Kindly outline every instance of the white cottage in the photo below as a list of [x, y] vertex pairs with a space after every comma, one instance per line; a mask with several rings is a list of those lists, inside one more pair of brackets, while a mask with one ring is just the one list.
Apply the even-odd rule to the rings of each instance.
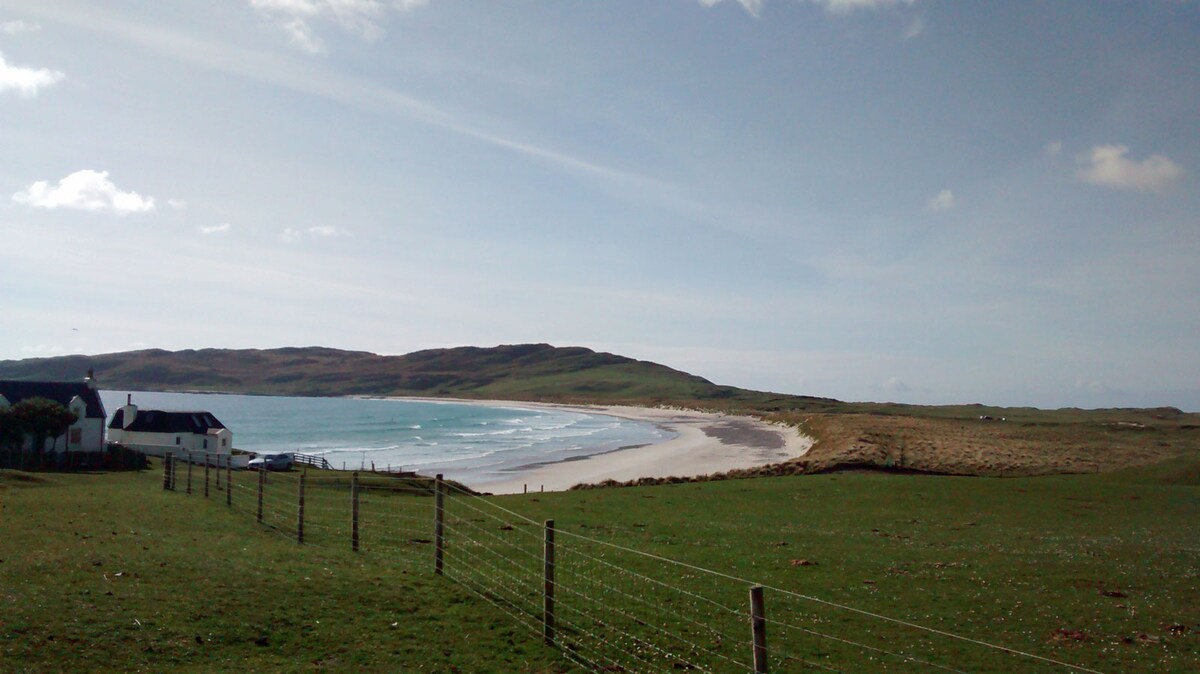
[[108, 426], [108, 440], [148, 454], [161, 456], [167, 452], [177, 453], [190, 452], [230, 455], [233, 447], [232, 432], [208, 411], [183, 411], [139, 410], [129, 396], [126, 405], [117, 410]]
[[[86, 380], [73, 382], [52, 382], [0, 380], [0, 409], [7, 408], [29, 398], [45, 398], [60, 403], [76, 414], [78, 420], [69, 427], [66, 433], [56, 438], [47, 439], [44, 450], [80, 452], [102, 452], [105, 448], [105, 420], [107, 415], [94, 380], [89, 372]], [[32, 441], [28, 436], [25, 441], [26, 450]]]

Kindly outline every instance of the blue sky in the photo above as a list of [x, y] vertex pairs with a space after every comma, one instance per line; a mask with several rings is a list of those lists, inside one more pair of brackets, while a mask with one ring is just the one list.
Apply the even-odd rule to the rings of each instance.
[[179, 0], [170, 3], [0, 0], [0, 359], [160, 348], [329, 346], [395, 355], [423, 348], [527, 342], [580, 345], [664, 363], [724, 384], [853, 400], [1089, 407], [1169, 404], [1200, 411], [1200, 4], [1194, 1], [684, 0], [469, 2], [450, 0]]

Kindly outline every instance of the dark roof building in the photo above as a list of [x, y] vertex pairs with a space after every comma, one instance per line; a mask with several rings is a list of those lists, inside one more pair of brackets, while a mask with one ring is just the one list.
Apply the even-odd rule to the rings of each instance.
[[208, 434], [212, 430], [219, 430], [227, 428], [214, 415], [206, 411], [173, 411], [151, 410], [134, 410], [132, 423], [125, 425], [125, 407], [117, 410], [108, 428], [135, 432]]
[[0, 380], [0, 394], [10, 405], [14, 405], [26, 399], [35, 398], [47, 398], [68, 407], [75, 398], [79, 397], [86, 405], [86, 418], [96, 418], [103, 419], [107, 416], [98, 391], [89, 381], [67, 382], [51, 382]]

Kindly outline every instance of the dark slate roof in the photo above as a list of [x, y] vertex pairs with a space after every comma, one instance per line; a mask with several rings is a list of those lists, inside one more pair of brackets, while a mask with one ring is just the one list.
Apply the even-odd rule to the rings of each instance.
[[[176, 411], [146, 410], [138, 409], [132, 424], [123, 430], [142, 432], [206, 434], [210, 429], [220, 430], [226, 428], [215, 416], [206, 411]], [[122, 429], [124, 421], [123, 416], [124, 408], [118, 409], [108, 427], [112, 429]]]
[[74, 382], [51, 382], [0, 380], [0, 394], [13, 405], [25, 399], [38, 397], [51, 399], [67, 407], [77, 395], [86, 403], [86, 418], [105, 418], [107, 415], [98, 391], [82, 381]]

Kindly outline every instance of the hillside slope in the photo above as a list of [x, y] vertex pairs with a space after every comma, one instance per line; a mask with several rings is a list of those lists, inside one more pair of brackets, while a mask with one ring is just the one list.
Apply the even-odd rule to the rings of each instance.
[[111, 389], [215, 391], [316, 396], [349, 395], [408, 395], [541, 400], [700, 400], [727, 397], [737, 390], [718, 386], [702, 378], [655, 363], [577, 347], [558, 348], [543, 343], [486, 348], [464, 347], [421, 351], [401, 356], [382, 356], [370, 353], [317, 347], [256, 350], [204, 349], [173, 352], [158, 349], [95, 355], [0, 361], [0, 378], [74, 380], [93, 368], [102, 387]]

